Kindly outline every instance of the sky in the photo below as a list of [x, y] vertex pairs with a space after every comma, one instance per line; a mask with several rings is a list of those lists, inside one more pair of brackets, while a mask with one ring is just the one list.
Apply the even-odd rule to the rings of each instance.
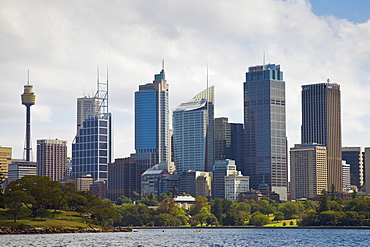
[[165, 63], [166, 78], [170, 86], [170, 108], [173, 109], [207, 87], [207, 65], [209, 85], [215, 85], [215, 117], [228, 117], [230, 122], [243, 123], [243, 84], [248, 67], [262, 64], [264, 53], [266, 63], [280, 64], [286, 84], [287, 133], [289, 148], [300, 142], [301, 108], [301, 85], [330, 81], [340, 84], [342, 96], [342, 146], [370, 146], [370, 44], [370, 1], [328, 0], [210, 0], [115, 1], [87, 0], [76, 1], [68, 0], [41, 1], [0, 0], [0, 76], [1, 95], [0, 100], [0, 146], [13, 147], [13, 158], [22, 158], [25, 138], [25, 106], [21, 105], [21, 94], [28, 79], [26, 71], [30, 70], [30, 81], [36, 95], [36, 104], [31, 107], [33, 160], [36, 160], [36, 140], [41, 139], [57, 138], [68, 142], [68, 153], [71, 154], [71, 143], [76, 133], [76, 98], [84, 96], [93, 96], [96, 92], [98, 68], [100, 80], [106, 80], [108, 66], [109, 74], [109, 109], [114, 117], [114, 156], [118, 158], [127, 157], [134, 152], [134, 94], [140, 84], [152, 82], [155, 74], [160, 73], [163, 58]]

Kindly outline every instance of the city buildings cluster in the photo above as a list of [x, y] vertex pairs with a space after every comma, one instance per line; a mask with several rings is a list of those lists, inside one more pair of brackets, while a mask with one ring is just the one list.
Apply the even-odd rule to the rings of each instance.
[[[26, 139], [25, 150], [26, 156], [24, 160], [14, 160], [11, 156], [11, 147], [0, 147], [0, 172], [5, 176], [7, 184], [25, 175], [36, 175], [48, 176], [63, 183], [74, 182], [79, 190], [90, 190], [101, 197], [116, 200], [122, 196], [135, 198], [139, 195], [145, 196], [151, 193], [156, 196], [168, 192], [213, 198], [223, 198], [234, 200], [239, 198], [254, 199], [264, 196], [284, 201], [304, 198], [313, 199], [319, 197], [324, 189], [341, 197], [354, 191], [370, 194], [370, 169], [366, 169], [366, 160], [370, 161], [370, 148], [352, 147], [342, 147], [341, 132], [341, 108], [340, 85], [330, 82], [302, 85], [302, 113], [301, 142], [288, 150], [288, 143], [286, 133], [286, 114], [285, 83], [280, 65], [270, 64], [249, 67], [244, 84], [244, 123], [230, 123], [227, 117], [215, 117], [214, 86], [210, 86], [175, 108], [171, 114], [169, 104], [169, 88], [163, 64], [160, 73], [155, 75], [153, 82], [140, 85], [135, 93], [135, 152], [128, 157], [117, 158], [113, 161], [113, 124], [108, 102], [108, 82], [98, 82], [97, 91], [94, 97], [82, 97], [77, 99], [77, 122], [76, 135], [72, 144], [72, 158], [67, 158], [67, 142], [63, 140], [37, 139], [37, 162], [30, 161], [30, 107], [36, 103], [32, 85], [25, 85], [21, 103], [26, 106]], [[290, 170], [290, 182], [287, 178]], [[172, 116], [172, 127], [169, 125]]]

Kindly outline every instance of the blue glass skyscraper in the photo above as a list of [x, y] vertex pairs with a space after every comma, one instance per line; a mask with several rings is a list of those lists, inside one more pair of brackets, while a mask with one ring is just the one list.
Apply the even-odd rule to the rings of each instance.
[[250, 188], [257, 188], [261, 183], [265, 182], [270, 186], [271, 190], [279, 194], [281, 200], [286, 200], [287, 190], [287, 152], [285, 102], [285, 83], [283, 80], [283, 73], [280, 69], [280, 65], [270, 64], [250, 67], [246, 75], [246, 81], [244, 84], [244, 130], [244, 166], [243, 175], [250, 176]]
[[174, 160], [178, 174], [189, 170], [204, 171], [208, 171], [212, 170], [211, 164], [214, 164], [214, 125], [213, 108], [214, 88], [213, 86], [198, 94], [191, 100], [182, 104], [173, 111], [173, 134]]
[[143, 165], [143, 169], [145, 170], [159, 163], [170, 161], [170, 151], [169, 128], [169, 86], [165, 78], [165, 72], [163, 68], [160, 73], [155, 75], [154, 82], [139, 86], [139, 91], [135, 91], [135, 147], [136, 153], [132, 156]]

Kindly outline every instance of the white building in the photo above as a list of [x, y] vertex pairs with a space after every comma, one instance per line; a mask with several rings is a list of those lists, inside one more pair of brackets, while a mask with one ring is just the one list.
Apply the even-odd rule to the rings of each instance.
[[249, 176], [243, 176], [240, 171], [236, 171], [236, 172], [227, 176], [225, 176], [225, 198], [233, 201], [237, 200], [240, 193], [245, 193], [249, 191]]
[[349, 191], [350, 189], [351, 184], [350, 177], [350, 164], [347, 164], [346, 161], [342, 161], [342, 171], [343, 187], [343, 191]]

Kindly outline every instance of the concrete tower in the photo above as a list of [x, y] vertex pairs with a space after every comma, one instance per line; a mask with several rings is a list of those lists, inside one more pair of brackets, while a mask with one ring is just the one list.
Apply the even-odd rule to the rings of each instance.
[[302, 86], [302, 115], [301, 138], [301, 143], [316, 143], [324, 145], [327, 149], [328, 183], [328, 190], [330, 190], [333, 183], [337, 191], [342, 191], [342, 177], [341, 126], [341, 99], [340, 86], [335, 83], [330, 83], [328, 79], [328, 83], [321, 83], [305, 85]]
[[25, 86], [24, 84], [24, 92], [21, 96], [22, 102], [22, 104], [26, 106], [26, 138], [25, 149], [24, 149], [26, 156], [25, 154], [25, 159], [26, 161], [30, 161], [31, 146], [30, 129], [31, 116], [31, 112], [30, 110], [31, 106], [35, 104], [36, 96], [33, 91], [33, 86], [29, 84], [29, 80]]

